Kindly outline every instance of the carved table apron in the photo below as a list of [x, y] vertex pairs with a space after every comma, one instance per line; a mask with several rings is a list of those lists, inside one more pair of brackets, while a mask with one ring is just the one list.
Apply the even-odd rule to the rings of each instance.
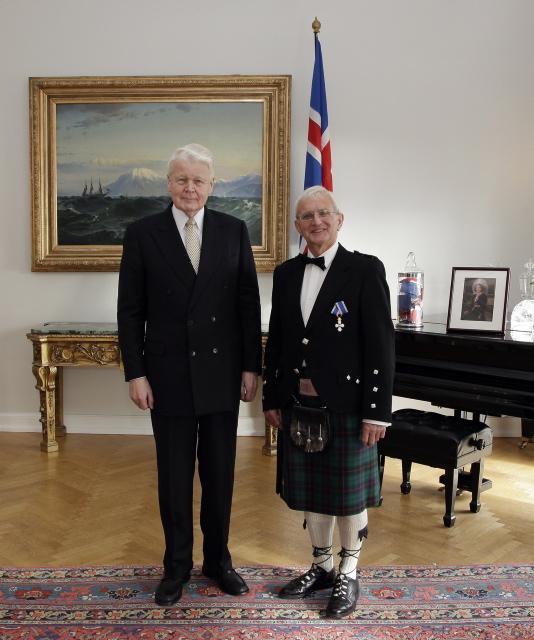
[[48, 323], [38, 328], [33, 329], [26, 335], [33, 345], [33, 365], [32, 370], [37, 382], [36, 387], [40, 394], [40, 409], [43, 439], [40, 446], [41, 450], [50, 453], [58, 450], [57, 436], [64, 436], [67, 430], [63, 423], [63, 391], [62, 387], [63, 367], [82, 366], [109, 366], [122, 367], [116, 323], [75, 323], [59, 322], [57, 323]]
[[[66, 428], [63, 422], [63, 375], [62, 366], [119, 366], [122, 370], [122, 363], [118, 340], [117, 323], [77, 323], [57, 322], [45, 324], [38, 328], [32, 329], [27, 335], [33, 346], [33, 373], [37, 381], [36, 387], [40, 393], [40, 409], [43, 439], [40, 445], [41, 450], [49, 453], [58, 451], [58, 444], [55, 438], [66, 435]], [[275, 455], [277, 430], [265, 421], [265, 442], [262, 448], [262, 454], [271, 456]], [[264, 352], [267, 337], [267, 333], [263, 330], [262, 351]]]

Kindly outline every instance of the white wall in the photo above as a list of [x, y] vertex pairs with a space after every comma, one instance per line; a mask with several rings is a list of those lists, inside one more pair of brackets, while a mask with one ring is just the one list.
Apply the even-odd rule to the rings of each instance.
[[[327, 86], [334, 169], [334, 187], [347, 219], [339, 240], [347, 247], [378, 255], [385, 263], [392, 289], [408, 252], [414, 250], [426, 277], [426, 313], [446, 311], [452, 266], [504, 265], [512, 268], [511, 306], [518, 302], [517, 278], [526, 259], [534, 255], [534, 4], [533, 0], [272, 0], [262, 2], [247, 0], [0, 0], [0, 57], [2, 88], [0, 119], [1, 245], [0, 398], [0, 429], [38, 429], [37, 414], [38, 396], [31, 371], [31, 349], [24, 333], [45, 321], [115, 321], [116, 273], [30, 273], [30, 230], [28, 76], [291, 74], [293, 78], [292, 111], [291, 192], [293, 201], [302, 188], [313, 49], [312, 20], [319, 16]], [[101, 431], [146, 428], [146, 420], [128, 400], [127, 389], [118, 370], [71, 369], [65, 373], [65, 414], [69, 430]], [[261, 429], [261, 409], [257, 402], [243, 414], [241, 433]], [[265, 317], [268, 313], [272, 276], [262, 273], [260, 283]], [[291, 234], [291, 256], [296, 252], [296, 234]], [[169, 142], [169, 154], [180, 143], [189, 141], [178, 140]]]

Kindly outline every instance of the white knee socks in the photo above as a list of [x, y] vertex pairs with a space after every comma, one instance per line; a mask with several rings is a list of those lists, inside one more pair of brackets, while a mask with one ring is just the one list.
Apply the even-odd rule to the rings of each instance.
[[314, 563], [327, 571], [331, 570], [334, 565], [331, 548], [334, 528], [337, 521], [342, 549], [342, 559], [340, 565], [340, 572], [355, 580], [358, 561], [363, 539], [367, 534], [366, 530], [368, 522], [367, 510], [365, 510], [359, 514], [351, 516], [332, 516], [310, 512], [304, 513], [313, 547], [325, 552], [315, 557]]
[[359, 514], [351, 516], [337, 517], [337, 521], [342, 549], [342, 559], [340, 565], [340, 573], [346, 574], [349, 578], [356, 579], [356, 571], [363, 539], [366, 535], [366, 529], [368, 522], [367, 510], [365, 510]]
[[336, 517], [327, 515], [309, 512], [305, 512], [305, 517], [309, 531], [312, 544], [314, 548], [327, 551], [324, 553], [315, 557], [314, 563], [329, 572], [334, 566], [332, 554], [332, 540]]

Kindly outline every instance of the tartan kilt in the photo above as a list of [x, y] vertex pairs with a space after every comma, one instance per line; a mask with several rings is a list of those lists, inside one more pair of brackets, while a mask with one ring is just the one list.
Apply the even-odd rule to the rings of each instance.
[[[370, 507], [378, 506], [380, 499], [380, 488], [377, 446], [364, 446], [360, 445], [361, 429], [361, 419], [359, 415], [335, 413], [328, 409], [331, 433], [329, 441], [322, 452], [306, 453], [291, 443], [289, 432], [291, 409], [282, 409], [283, 429], [278, 432], [277, 455], [277, 492], [291, 509], [335, 516], [346, 516], [355, 515]], [[301, 397], [302, 404], [309, 406], [321, 406], [317, 397]]]

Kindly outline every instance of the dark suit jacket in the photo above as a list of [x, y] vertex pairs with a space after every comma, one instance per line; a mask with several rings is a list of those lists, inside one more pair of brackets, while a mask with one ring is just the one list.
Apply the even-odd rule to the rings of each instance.
[[124, 239], [119, 281], [118, 310], [119, 341], [127, 381], [146, 375], [153, 391], [155, 412], [167, 415], [198, 415], [235, 410], [238, 406], [242, 371], [261, 371], [261, 317], [257, 277], [246, 225], [235, 217], [205, 208], [201, 254], [198, 276], [194, 271], [173, 218], [171, 205], [162, 213], [140, 219], [127, 228]]
[[[265, 356], [264, 383], [264, 410], [283, 408], [289, 403], [297, 385], [302, 362], [306, 361], [307, 371], [320, 398], [335, 412], [359, 414], [364, 419], [390, 422], [393, 377], [394, 373], [394, 330], [391, 317], [389, 292], [383, 265], [377, 258], [356, 252], [350, 253], [340, 245], [322, 286], [306, 327], [303, 322], [300, 304], [300, 297], [305, 265], [300, 259], [294, 258], [277, 267], [274, 273], [271, 316]], [[343, 300], [349, 312], [342, 316], [344, 327], [341, 332], [336, 329], [337, 318], [332, 313], [335, 303]]]

